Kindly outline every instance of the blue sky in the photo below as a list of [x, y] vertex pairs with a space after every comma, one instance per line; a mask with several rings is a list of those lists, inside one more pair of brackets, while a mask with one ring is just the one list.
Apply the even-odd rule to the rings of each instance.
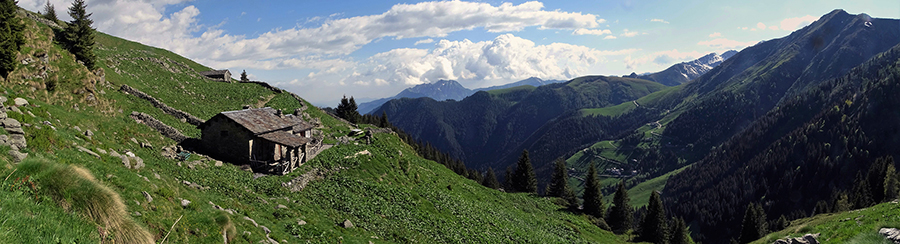
[[[568, 79], [585, 75], [620, 75], [658, 71], [676, 63], [695, 59], [708, 53], [742, 49], [761, 41], [785, 36], [835, 9], [843, 9], [852, 14], [864, 13], [877, 18], [900, 18], [900, 1], [797, 1], [791, 0], [763, 1], [642, 1], [630, 0], [608, 1], [429, 1], [409, 2], [344, 0], [338, 1], [87, 0], [88, 11], [93, 12], [94, 28], [127, 39], [171, 50], [215, 69], [230, 69], [235, 76], [245, 69], [252, 79], [265, 81], [298, 94], [319, 106], [334, 106], [342, 95], [353, 96], [359, 101], [391, 96], [410, 86], [442, 79], [455, 79], [468, 88], [485, 87], [519, 80], [534, 76], [544, 79]], [[47, 0], [19, 0], [19, 6], [35, 11], [41, 11]], [[51, 0], [59, 13], [63, 13], [73, 0]]]

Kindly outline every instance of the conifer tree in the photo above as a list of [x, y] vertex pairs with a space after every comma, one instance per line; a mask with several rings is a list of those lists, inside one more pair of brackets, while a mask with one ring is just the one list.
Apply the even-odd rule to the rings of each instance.
[[[344, 95], [340, 103], [336, 109], [337, 116], [342, 118], [352, 123], [357, 123], [360, 117], [359, 113], [357, 111], [357, 105], [352, 95], [349, 99]], [[442, 160], [434, 160], [439, 162]], [[429, 144], [428, 147], [432, 147]], [[433, 157], [428, 159], [433, 159]]]
[[657, 191], [652, 191], [648, 204], [647, 211], [640, 226], [640, 236], [642, 240], [653, 243], [668, 243], [669, 239], [668, 234], [668, 229], [665, 211], [664, 207], [659, 194]]
[[44, 18], [53, 22], [56, 23], [58, 22], [58, 18], [54, 7], [50, 2], [49, 0], [48, 0], [45, 6], [44, 7], [44, 11], [43, 16]]
[[523, 150], [523, 152], [518, 161], [513, 177], [513, 183], [515, 188], [517, 192], [537, 193], [537, 182], [535, 173], [529, 157], [527, 150]]
[[890, 201], [896, 199], [900, 196], [900, 174], [898, 174], [895, 167], [893, 163], [887, 165], [885, 172], [884, 189], [884, 193], [885, 201]]
[[568, 176], [565, 161], [560, 158], [554, 161], [554, 170], [551, 176], [551, 180], [547, 187], [546, 195], [550, 197], [554, 197], [565, 198], [566, 194], [571, 190], [568, 184]]
[[599, 218], [604, 218], [605, 208], [603, 205], [603, 198], [601, 190], [602, 187], [595, 168], [593, 161], [589, 167], [588, 174], [586, 175], [585, 186], [583, 196], [584, 202], [583, 211], [587, 214]]
[[497, 179], [494, 171], [492, 168], [488, 168], [488, 170], [485, 174], [485, 176], [482, 185], [489, 188], [496, 189], [500, 188], [500, 184]]
[[512, 193], [516, 192], [516, 188], [514, 187], [513, 178], [513, 171], [512, 166], [508, 166], [506, 169], [505, 173], [504, 184], [504, 190], [507, 192]]
[[883, 202], [885, 199], [884, 192], [885, 194], [884, 184], [886, 176], [887, 166], [894, 163], [892, 157], [889, 156], [887, 157], [878, 158], [870, 167], [868, 172], [866, 176], [866, 180], [871, 192], [873, 202], [872, 204]]
[[24, 31], [25, 27], [18, 17], [16, 12], [18, 8], [17, 1], [11, 0], [0, 0], [0, 76], [5, 78], [16, 68], [16, 58], [21, 46], [25, 44]]
[[785, 229], [790, 226], [790, 221], [788, 221], [784, 215], [781, 215], [777, 221], [775, 223], [772, 230], [775, 231], [779, 231]]
[[768, 233], [768, 229], [766, 221], [766, 215], [760, 204], [750, 203], [747, 207], [742, 223], [741, 233], [739, 243], [743, 244], [754, 241], [764, 236]]
[[854, 181], [853, 196], [851, 200], [854, 209], [864, 208], [870, 206], [874, 203], [870, 186], [869, 188], [868, 182], [864, 177], [863, 179], [861, 172], [858, 171]]
[[245, 70], [242, 70], [242, 72], [240, 76], [240, 80], [243, 81], [249, 81], [247, 74]]
[[669, 242], [671, 244], [685, 244], [694, 243], [690, 236], [688, 228], [685, 222], [682, 218], [678, 217], [677, 218], [673, 218], [671, 232]]
[[389, 122], [385, 111], [383, 111], [383, 113], [381, 117], [380, 118], [379, 126], [383, 128], [388, 128], [390, 127], [390, 123]]
[[834, 192], [832, 198], [833, 196], [833, 200], [831, 206], [831, 212], [841, 212], [850, 210], [851, 206], [849, 198], [847, 194], [843, 192]]
[[619, 184], [614, 196], [613, 203], [614, 204], [610, 209], [607, 223], [608, 222], [615, 233], [620, 234], [627, 232], [633, 226], [633, 209], [630, 205], [630, 199], [628, 195], [624, 178]]
[[86, 12], [86, 5], [83, 0], [75, 0], [69, 9], [68, 13], [73, 19], [64, 30], [66, 42], [69, 51], [90, 70], [94, 70], [96, 63], [96, 57], [93, 52], [94, 44], [94, 29], [90, 26], [94, 23], [90, 18], [92, 14]]

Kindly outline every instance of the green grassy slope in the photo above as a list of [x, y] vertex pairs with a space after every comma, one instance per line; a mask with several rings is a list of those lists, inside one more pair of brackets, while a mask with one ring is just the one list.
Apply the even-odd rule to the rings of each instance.
[[879, 204], [868, 208], [835, 213], [820, 214], [807, 218], [793, 220], [788, 228], [769, 234], [765, 237], [751, 243], [754, 244], [767, 244], [786, 237], [798, 237], [812, 233], [820, 233], [818, 240], [822, 244], [837, 243], [852, 243], [856, 244], [871, 243], [879, 243], [890, 244], [878, 232], [880, 228], [900, 228], [900, 215], [896, 214], [900, 211], [900, 203], [896, 201]]
[[[291, 111], [306, 104], [310, 116], [321, 119], [326, 137], [345, 135], [351, 128], [304, 102], [295, 100], [287, 93], [276, 94], [257, 85], [215, 82], [199, 78], [194, 72], [209, 69], [170, 52], [98, 33], [97, 53], [100, 67], [105, 70], [105, 83], [76, 64], [69, 54], [50, 41], [52, 34], [50, 28], [28, 20], [30, 47], [19, 57], [33, 57], [38, 52], [48, 52], [52, 59], [48, 66], [63, 83], [54, 91], [47, 91], [42, 78], [26, 78], [28, 73], [39, 69], [42, 63], [22, 64], [0, 88], [3, 97], [25, 97], [33, 105], [20, 107], [24, 114], [9, 111], [9, 116], [31, 125], [24, 128], [28, 142], [29, 159], [45, 160], [55, 164], [83, 166], [102, 185], [107, 186], [120, 196], [129, 218], [148, 231], [156, 242], [185, 243], [220, 243], [224, 235], [234, 243], [257, 243], [268, 238], [285, 242], [347, 243], [432, 243], [449, 242], [482, 243], [620, 243], [628, 239], [597, 228], [586, 217], [565, 211], [548, 199], [522, 194], [508, 194], [487, 188], [457, 175], [440, 164], [419, 158], [410, 147], [391, 134], [377, 134], [372, 144], [346, 144], [331, 148], [289, 175], [254, 178], [252, 173], [230, 164], [215, 167], [215, 160], [194, 156], [183, 162], [162, 156], [162, 148], [176, 144], [152, 129], [127, 117], [133, 111], [147, 113], [191, 136], [199, 136], [199, 130], [159, 111], [147, 102], [117, 90], [122, 84], [132, 86], [171, 106], [207, 120], [219, 111], [239, 109], [246, 104], [261, 104]], [[66, 204], [74, 199], [71, 195], [54, 196], [48, 179], [20, 170], [7, 153], [9, 146], [0, 149], [0, 177], [1, 183], [0, 239], [12, 242], [110, 242], [109, 232], [85, 217], [86, 212]], [[299, 192], [291, 192], [284, 184], [312, 170], [325, 172]], [[127, 150], [141, 158], [146, 166], [140, 169], [127, 169], [118, 157], [109, 156], [111, 150], [123, 155]], [[26, 177], [37, 186], [10, 187]], [[98, 153], [99, 159], [77, 148], [82, 147]], [[339, 226], [345, 220], [353, 222], [353, 229]], [[86, 129], [94, 132], [92, 137], [83, 135]], [[133, 141], [153, 145], [144, 148]], [[154, 198], [149, 203], [142, 192]], [[182, 200], [189, 200], [187, 207], [182, 207]]]

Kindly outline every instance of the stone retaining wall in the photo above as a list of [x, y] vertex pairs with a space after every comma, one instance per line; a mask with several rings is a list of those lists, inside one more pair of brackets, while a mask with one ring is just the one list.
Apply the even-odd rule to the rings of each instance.
[[257, 84], [272, 91], [276, 93], [282, 93], [282, 90], [267, 83], [262, 81], [245, 81], [243, 80], [238, 82], [243, 83], [252, 83]]
[[141, 113], [134, 111], [130, 116], [134, 119], [139, 123], [143, 123], [159, 132], [164, 136], [173, 140], [179, 143], [183, 142], [189, 138], [176, 129], [167, 125], [151, 116], [145, 113]]
[[186, 112], [170, 107], [147, 94], [140, 91], [127, 85], [122, 85], [120, 90], [126, 93], [131, 94], [139, 98], [149, 101], [153, 106], [158, 108], [167, 114], [171, 115], [195, 126], [199, 126], [200, 124], [204, 123], [204, 121]]

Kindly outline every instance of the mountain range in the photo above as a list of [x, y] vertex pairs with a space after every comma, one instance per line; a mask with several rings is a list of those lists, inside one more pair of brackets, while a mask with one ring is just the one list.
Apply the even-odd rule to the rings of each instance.
[[721, 54], [711, 53], [690, 62], [684, 62], [670, 66], [670, 67], [662, 71], [650, 74], [640, 75], [633, 73], [625, 77], [644, 79], [654, 81], [669, 86], [675, 86], [693, 80], [709, 71], [737, 53], [735, 50], [730, 50]]
[[[852, 15], [836, 9], [813, 23], [782, 38], [764, 41], [735, 53], [707, 56], [700, 63], [720, 63], [689, 81], [670, 78], [697, 75], [687, 71], [705, 71], [704, 65], [679, 64], [661, 72], [617, 81], [634, 84], [652, 79], [673, 85], [644, 96], [633, 93], [593, 105], [572, 102], [589, 96], [582, 93], [549, 93], [555, 87], [577, 85], [599, 77], [583, 77], [564, 83], [531, 90], [522, 89], [472, 95], [471, 101], [430, 103], [410, 99], [398, 100], [381, 108], [394, 124], [408, 131], [416, 137], [465, 160], [470, 167], [504, 168], [514, 162], [522, 150], [528, 150], [542, 182], [548, 181], [550, 160], [566, 157], [600, 141], [609, 141], [618, 151], [627, 149], [628, 155], [616, 164], [636, 170], [637, 174], [627, 181], [632, 186], [686, 166], [685, 170], [671, 176], [663, 189], [664, 202], [693, 225], [704, 242], [721, 243], [739, 234], [744, 209], [749, 203], [760, 202], [773, 219], [783, 214], [791, 219], [805, 217], [818, 202], [828, 202], [841, 194], [852, 194], [852, 174], [865, 173], [876, 159], [885, 156], [900, 156], [884, 146], [896, 144], [893, 113], [882, 110], [896, 99], [889, 95], [894, 86], [897, 58], [893, 49], [900, 41], [900, 20], [872, 18], [864, 14]], [[630, 86], [596, 87], [610, 94], [629, 94]], [[448, 118], [453, 114], [467, 119], [465, 125]], [[501, 108], [491, 112], [475, 108]], [[876, 132], [887, 128], [888, 134]]]
[[478, 91], [486, 91], [513, 87], [525, 85], [535, 86], [563, 82], [560, 80], [544, 80], [534, 77], [503, 85], [480, 88], [473, 90], [464, 87], [456, 81], [452, 80], [440, 80], [436, 82], [421, 84], [405, 89], [398, 94], [392, 97], [377, 99], [369, 102], [365, 102], [358, 105], [358, 112], [362, 114], [369, 114], [386, 102], [393, 99], [408, 98], [417, 98], [424, 97], [431, 98], [438, 101], [451, 100], [460, 100], [473, 94]]

